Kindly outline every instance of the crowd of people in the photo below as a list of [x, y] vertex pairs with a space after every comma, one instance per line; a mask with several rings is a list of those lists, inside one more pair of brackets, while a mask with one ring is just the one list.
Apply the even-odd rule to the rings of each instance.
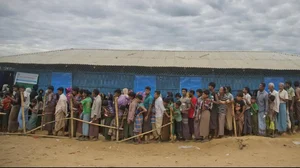
[[[268, 86], [264, 83], [260, 84], [258, 89], [251, 93], [249, 88], [245, 87], [234, 96], [232, 95], [230, 86], [221, 86], [217, 92], [215, 82], [210, 82], [207, 89], [189, 90], [183, 87], [180, 93], [176, 93], [174, 97], [170, 91], [164, 98], [159, 90], [152, 91], [150, 87], [145, 87], [144, 91], [136, 93], [126, 88], [114, 90], [114, 94], [105, 95], [95, 88], [92, 92], [77, 87], [69, 88], [58, 88], [56, 94], [53, 86], [49, 86], [45, 93], [35, 85], [32, 89], [21, 86], [14, 85], [13, 90], [3, 89], [2, 95], [1, 106], [4, 115], [1, 115], [1, 132], [12, 132], [23, 131], [22, 106], [24, 107], [25, 121], [26, 131], [32, 130], [38, 126], [45, 124], [43, 129], [47, 131], [48, 135], [58, 135], [61, 131], [63, 136], [75, 136], [79, 141], [95, 140], [99, 140], [99, 135], [103, 135], [106, 140], [126, 139], [136, 135], [131, 142], [142, 143], [148, 143], [152, 141], [169, 141], [173, 136], [179, 141], [188, 141], [193, 140], [202, 142], [206, 142], [214, 138], [222, 138], [225, 136], [233, 136], [236, 132], [237, 136], [253, 135], [274, 137], [289, 134], [294, 134], [300, 130], [300, 94], [299, 81], [294, 81], [294, 89], [292, 86], [292, 82], [288, 81], [284, 83], [279, 83], [279, 90], [276, 92], [274, 83], [269, 83]], [[74, 133], [71, 133], [71, 121], [64, 118], [70, 117], [71, 110], [73, 113], [73, 117], [87, 122], [82, 122], [77, 120], [73, 122]], [[89, 122], [104, 125], [112, 127], [101, 127], [87, 123]], [[148, 132], [150, 133], [141, 136], [137, 135]], [[120, 129], [112, 129], [118, 125]], [[268, 87], [268, 92], [264, 88]], [[154, 92], [154, 97], [150, 94]], [[119, 136], [116, 135], [118, 130]]]

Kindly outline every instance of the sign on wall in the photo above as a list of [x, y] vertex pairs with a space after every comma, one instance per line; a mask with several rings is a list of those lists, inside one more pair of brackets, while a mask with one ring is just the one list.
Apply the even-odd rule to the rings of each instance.
[[64, 89], [70, 87], [72, 87], [72, 73], [65, 73], [57, 72], [53, 72], [52, 75], [51, 84], [54, 88], [54, 92], [56, 92], [56, 91], [59, 87], [63, 87]]
[[135, 76], [134, 87], [134, 91], [137, 92], [144, 92], [146, 86], [152, 87], [151, 88], [151, 95], [154, 95], [154, 91], [156, 90], [156, 76]]
[[34, 85], [37, 84], [38, 80], [38, 76], [39, 76], [38, 74], [26, 73], [21, 72], [17, 72], [15, 78], [14, 84], [30, 84]]
[[196, 92], [197, 89], [202, 88], [202, 78], [200, 77], [180, 77], [180, 90], [179, 92], [181, 93], [182, 88], [185, 88], [189, 90], [194, 90]]

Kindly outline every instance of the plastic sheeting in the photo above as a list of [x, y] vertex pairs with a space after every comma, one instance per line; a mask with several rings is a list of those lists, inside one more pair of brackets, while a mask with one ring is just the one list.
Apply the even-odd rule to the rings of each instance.
[[150, 86], [151, 88], [151, 94], [153, 97], [154, 93], [155, 89], [156, 91], [156, 76], [135, 76], [134, 85], [134, 91], [137, 92], [144, 92], [146, 86]]
[[202, 88], [202, 78], [200, 77], [180, 77], [180, 90], [179, 90], [181, 93], [182, 88], [185, 88], [189, 90], [194, 90], [196, 92], [197, 89]]
[[56, 92], [56, 91], [59, 87], [63, 87], [64, 89], [70, 87], [72, 87], [72, 73], [65, 73], [57, 72], [53, 72], [52, 75], [51, 85], [53, 86], [55, 90], [53, 91]]

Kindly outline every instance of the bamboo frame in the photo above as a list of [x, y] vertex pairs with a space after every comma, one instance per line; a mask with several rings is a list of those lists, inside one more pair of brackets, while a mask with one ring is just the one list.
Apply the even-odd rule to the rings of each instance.
[[[43, 111], [41, 121], [41, 126], [43, 125], [44, 121], [45, 105], [46, 103], [46, 99], [47, 97], [45, 93], [43, 103]], [[41, 127], [41, 131], [43, 130], [43, 127]]]
[[[171, 121], [170, 129], [170, 133], [171, 137], [170, 138], [173, 143], [174, 139], [173, 128], [173, 109], [170, 109], [170, 123]], [[174, 132], [175, 134], [175, 129]]]
[[158, 130], [159, 129], [160, 129], [169, 125], [173, 123], [171, 122], [169, 123], [157, 128], [147, 132], [145, 132], [141, 134], [136, 135], [122, 140], [120, 141], [117, 142], [122, 142], [130, 140], [138, 137], [141, 136], [151, 133]]
[[[236, 124], [235, 115], [231, 117], [233, 117], [233, 118], [234, 129], [235, 137], [237, 137], [237, 133]], [[233, 113], [235, 113], [234, 108], [234, 103], [233, 101], [232, 106]]]
[[72, 119], [74, 120], [85, 123], [92, 125], [103, 127], [107, 128], [116, 129], [118, 128], [110, 126], [99, 124], [93, 123], [79, 119], [75, 118]]
[[25, 114], [24, 103], [24, 92], [19, 93], [21, 94], [21, 107], [22, 117], [22, 121], [23, 133], [26, 134], [26, 125], [25, 120], [26, 122], [25, 118]]
[[37, 134], [30, 134], [16, 133], [1, 133], [0, 135], [11, 135], [26, 136], [34, 136], [46, 138], [50, 138], [63, 139], [68, 139], [68, 137], [60, 136], [47, 135]]
[[74, 119], [73, 121], [74, 116], [73, 103], [73, 98], [71, 98], [70, 103], [71, 115], [71, 119], [70, 117], [71, 121], [70, 120], [71, 124], [71, 138], [73, 138], [74, 134], [74, 124], [73, 126], [74, 122]]
[[119, 139], [119, 117], [118, 102], [118, 97], [115, 97], [115, 113], [116, 127], [117, 131], [116, 129], [116, 140], [118, 143]]
[[[56, 121], [54, 120], [55, 121], [51, 121], [44, 124], [31, 130], [26, 132], [26, 134], [27, 134], [31, 132], [35, 131], [41, 128], [42, 127], [43, 127], [48, 124], [55, 123]], [[64, 118], [60, 120], [58, 120], [58, 121], [71, 119], [69, 118]]]
[[6, 113], [0, 112], [0, 115], [6, 115]]

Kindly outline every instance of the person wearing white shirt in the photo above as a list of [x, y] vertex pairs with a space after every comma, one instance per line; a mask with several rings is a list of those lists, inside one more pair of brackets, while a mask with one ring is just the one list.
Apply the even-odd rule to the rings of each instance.
[[[269, 83], [268, 86], [270, 92], [269, 94], [269, 108], [267, 118], [269, 121], [269, 125], [267, 125], [268, 130], [270, 131], [269, 134], [273, 137], [274, 137], [275, 123], [275, 119], [277, 115], [279, 112], [279, 105], [280, 103], [279, 96], [278, 92], [274, 89], [274, 83]], [[274, 96], [274, 100], [272, 100], [272, 98], [270, 96]]]
[[279, 96], [280, 102], [279, 109], [279, 113], [277, 117], [277, 122], [276, 127], [279, 133], [284, 136], [287, 128], [287, 116], [286, 103], [288, 100], [288, 94], [286, 90], [284, 90], [284, 85], [285, 84], [281, 83], [279, 85]]
[[163, 102], [160, 91], [155, 91], [154, 97], [155, 99], [155, 106], [154, 104], [155, 110], [156, 123], [155, 125], [157, 126], [155, 127], [160, 129], [157, 129], [157, 135], [158, 134], [160, 138], [161, 134], [161, 128], [163, 119], [163, 115], [166, 110], [163, 104]]
[[[90, 122], [98, 124], [101, 117], [101, 108], [102, 102], [99, 90], [98, 89], [94, 89], [92, 95], [94, 98], [94, 99], [91, 111], [91, 117], [92, 121]], [[90, 125], [89, 134], [90, 138], [95, 141], [98, 140], [99, 131], [99, 127], [94, 125]]]
[[245, 87], [243, 90], [243, 97], [245, 104], [246, 110], [245, 108], [244, 119], [244, 128], [243, 132], [245, 136], [246, 135], [252, 134], [252, 130], [251, 117], [250, 109], [251, 105], [251, 97], [249, 93], [250, 93], [250, 91], [249, 87]]
[[[25, 121], [25, 125], [27, 124], [28, 120], [28, 111], [30, 103], [30, 96], [31, 90], [30, 88], [26, 88], [26, 91], [24, 86], [21, 86], [20, 88], [20, 92], [22, 93], [21, 97], [23, 94], [24, 108]], [[18, 116], [19, 130], [22, 130], [23, 128], [22, 110], [22, 108], [20, 108]]]

